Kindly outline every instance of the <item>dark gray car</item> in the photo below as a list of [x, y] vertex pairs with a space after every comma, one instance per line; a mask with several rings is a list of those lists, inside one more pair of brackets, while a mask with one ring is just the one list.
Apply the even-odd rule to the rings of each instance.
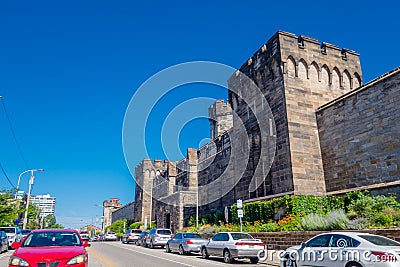
[[9, 247], [8, 237], [7, 236], [5, 232], [4, 231], [0, 231], [0, 239], [1, 249], [0, 253], [4, 251], [7, 252]]
[[208, 241], [208, 239], [202, 238], [199, 234], [195, 233], [189, 233], [183, 232], [185, 233], [177, 233], [173, 238], [169, 239], [166, 245], [166, 252], [168, 253], [172, 251], [178, 251], [180, 255], [184, 255], [191, 252], [200, 252], [202, 245], [205, 245]]
[[6, 234], [8, 238], [9, 246], [10, 249], [12, 244], [12, 243], [17, 242], [21, 242], [22, 238], [21, 230], [19, 227], [15, 226], [10, 226], [12, 227], [0, 227], [0, 231], [4, 231]]

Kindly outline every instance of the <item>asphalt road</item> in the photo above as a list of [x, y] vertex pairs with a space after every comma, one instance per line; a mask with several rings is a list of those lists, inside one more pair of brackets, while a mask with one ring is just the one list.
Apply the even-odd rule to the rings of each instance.
[[[158, 248], [152, 249], [141, 247], [131, 244], [123, 244], [120, 242], [93, 242], [89, 248], [87, 249], [89, 253], [89, 267], [203, 267], [234, 266], [243, 266], [247, 267], [256, 266], [268, 266], [264, 264], [255, 265], [250, 263], [249, 260], [243, 260], [237, 261], [232, 264], [225, 264], [221, 258], [213, 258], [206, 260], [201, 258], [200, 254], [195, 254], [183, 256], [173, 253], [166, 253], [164, 249]], [[6, 267], [12, 251], [0, 254], [0, 267]]]

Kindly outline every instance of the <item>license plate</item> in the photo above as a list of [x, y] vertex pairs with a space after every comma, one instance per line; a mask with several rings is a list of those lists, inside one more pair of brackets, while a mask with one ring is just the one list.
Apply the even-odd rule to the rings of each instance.
[[254, 248], [254, 245], [249, 245], [249, 248]]

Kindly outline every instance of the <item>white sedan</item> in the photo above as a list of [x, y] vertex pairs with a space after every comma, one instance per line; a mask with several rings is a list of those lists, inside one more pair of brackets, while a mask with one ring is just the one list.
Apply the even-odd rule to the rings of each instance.
[[281, 267], [320, 266], [331, 267], [400, 267], [400, 243], [394, 240], [385, 237], [367, 233], [351, 232], [331, 232], [318, 235], [298, 246], [291, 247], [284, 251], [279, 262]]

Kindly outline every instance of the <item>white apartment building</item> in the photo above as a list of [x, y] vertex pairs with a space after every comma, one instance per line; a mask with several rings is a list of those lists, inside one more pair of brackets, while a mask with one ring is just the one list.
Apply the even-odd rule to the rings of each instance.
[[31, 195], [30, 198], [30, 202], [38, 206], [41, 211], [40, 216], [40, 217], [44, 217], [51, 214], [52, 215], [54, 215], [55, 209], [56, 199], [55, 197], [51, 197], [50, 194], [45, 194], [47, 195]]

